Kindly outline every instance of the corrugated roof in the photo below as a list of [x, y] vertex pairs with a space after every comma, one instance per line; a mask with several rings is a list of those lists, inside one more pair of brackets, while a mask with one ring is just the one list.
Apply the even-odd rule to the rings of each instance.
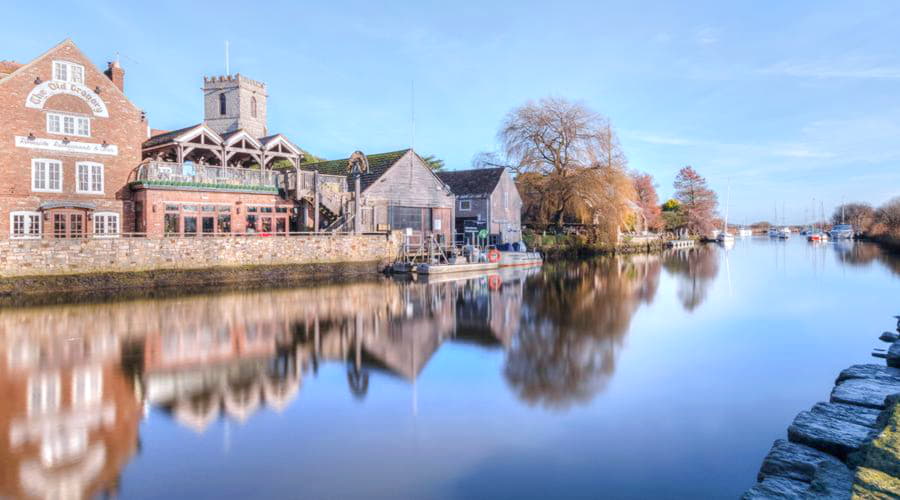
[[493, 192], [500, 180], [504, 172], [504, 167], [493, 168], [447, 171], [441, 171], [437, 172], [438, 177], [446, 184], [448, 185], [453, 193], [458, 196], [489, 195]]
[[[360, 180], [361, 188], [363, 191], [376, 182], [385, 172], [405, 155], [411, 149], [406, 149], [398, 151], [378, 154], [366, 155], [369, 166], [368, 172], [362, 175]], [[343, 175], [348, 177], [348, 186], [352, 186], [352, 179], [349, 174], [349, 158], [343, 159], [301, 164], [301, 168], [305, 170], [316, 170], [322, 174], [331, 175]]]

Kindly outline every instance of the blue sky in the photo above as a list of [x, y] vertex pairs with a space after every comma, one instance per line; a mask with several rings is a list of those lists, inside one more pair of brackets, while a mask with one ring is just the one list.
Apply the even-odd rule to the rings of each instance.
[[[632, 167], [655, 175], [661, 198], [671, 196], [673, 176], [682, 165], [691, 164], [725, 197], [726, 186], [731, 185], [731, 221], [770, 219], [785, 203], [789, 222], [801, 222], [813, 199], [823, 200], [827, 211], [844, 197], [878, 204], [900, 193], [900, 2], [551, 2], [374, 2], [146, 2], [131, 4], [88, 0], [81, 2], [44, 2], [40, 8], [7, 7], [0, 37], [0, 58], [27, 61], [69, 36], [100, 66], [121, 52], [128, 95], [148, 113], [152, 127], [170, 130], [202, 120], [201, 76], [224, 73], [223, 41], [231, 43], [231, 69], [269, 84], [269, 130], [282, 132], [309, 151], [330, 158], [345, 157], [354, 150], [375, 152], [406, 148], [412, 141], [419, 152], [443, 157], [450, 168], [467, 168], [476, 152], [496, 149], [496, 131], [505, 113], [528, 100], [552, 95], [578, 100], [612, 118]], [[415, 135], [411, 126], [412, 87], [415, 95]]]

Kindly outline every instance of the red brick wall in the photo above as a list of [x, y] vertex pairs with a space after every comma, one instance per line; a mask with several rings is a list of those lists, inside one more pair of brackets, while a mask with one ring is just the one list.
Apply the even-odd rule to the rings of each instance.
[[[95, 203], [98, 211], [111, 211], [119, 213], [122, 228], [133, 228], [130, 200], [131, 194], [126, 185], [129, 173], [139, 164], [141, 143], [146, 139], [146, 125], [141, 118], [141, 113], [112, 82], [81, 53], [72, 42], [67, 40], [21, 68], [18, 72], [0, 80], [0, 180], [0, 238], [9, 238], [10, 212], [18, 210], [37, 210], [41, 203], [47, 201], [71, 201]], [[62, 139], [62, 135], [49, 134], [46, 129], [46, 111], [59, 111], [91, 117], [91, 137], [68, 137], [73, 141], [100, 144], [104, 141], [118, 147], [118, 155], [114, 156], [37, 150], [15, 146], [14, 137], [32, 134], [37, 138]], [[94, 116], [82, 98], [68, 95], [56, 95], [47, 100], [42, 110], [25, 107], [27, 95], [36, 86], [35, 78], [45, 82], [52, 80], [52, 64], [53, 60], [64, 60], [84, 66], [84, 85], [91, 90], [100, 87], [99, 97], [106, 105], [109, 117]], [[32, 158], [47, 158], [61, 161], [63, 172], [62, 193], [34, 193], [31, 188], [31, 162]], [[104, 195], [76, 193], [76, 166], [77, 161], [90, 161], [104, 164]], [[45, 235], [51, 230], [50, 221], [44, 220]]]
[[[166, 203], [216, 204], [227, 204], [232, 205], [232, 233], [244, 233], [246, 229], [246, 223], [247, 205], [273, 205], [284, 206], [291, 209], [295, 206], [292, 201], [282, 199], [277, 195], [242, 193], [214, 192], [205, 192], [178, 190], [150, 189], [142, 189], [134, 192], [134, 202], [142, 202], [147, 237], [156, 238], [164, 236], [164, 216]], [[126, 226], [124, 230], [128, 232], [133, 231], [133, 226]]]

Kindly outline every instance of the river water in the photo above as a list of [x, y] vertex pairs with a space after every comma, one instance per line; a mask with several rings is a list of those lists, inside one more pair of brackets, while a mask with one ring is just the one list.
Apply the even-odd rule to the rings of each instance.
[[494, 276], [446, 277], [426, 282], [385, 278], [304, 288], [243, 291], [1, 309], [0, 324], [0, 497], [96, 496], [108, 493], [128, 498], [735, 498], [753, 484], [762, 458], [798, 412], [827, 397], [836, 374], [850, 364], [868, 362], [879, 333], [893, 326], [892, 315], [900, 313], [900, 261], [867, 244], [811, 245], [797, 238], [787, 242], [758, 239], [740, 241], [728, 251], [716, 246], [652, 255], [551, 263], [540, 269], [504, 271]]

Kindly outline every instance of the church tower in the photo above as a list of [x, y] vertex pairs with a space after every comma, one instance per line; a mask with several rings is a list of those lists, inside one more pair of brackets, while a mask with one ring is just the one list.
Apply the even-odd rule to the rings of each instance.
[[254, 137], [259, 138], [267, 135], [266, 110], [267, 93], [265, 84], [237, 74], [224, 76], [204, 77], [204, 123], [218, 133], [222, 134], [240, 129], [244, 130]]

